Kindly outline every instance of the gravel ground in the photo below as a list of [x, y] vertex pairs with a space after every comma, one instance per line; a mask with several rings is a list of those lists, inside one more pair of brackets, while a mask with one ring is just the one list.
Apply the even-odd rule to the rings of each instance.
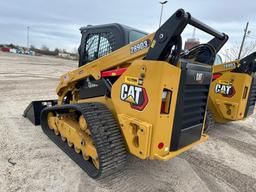
[[206, 142], [183, 154], [167, 162], [153, 161], [143, 161], [130, 156], [125, 170], [113, 176], [97, 181], [91, 179], [70, 159], [45, 136], [40, 128], [33, 125], [26, 119], [22, 117], [23, 111], [32, 100], [56, 98], [55, 91], [59, 76], [77, 66], [77, 62], [48, 57], [24, 56], [13, 55], [0, 52], [0, 151], [0, 192], [28, 192], [43, 191], [102, 192], [118, 191], [129, 192], [137, 191], [154, 192], [176, 191], [189, 192], [205, 192], [209, 191], [216, 192], [225, 191], [256, 192], [256, 114], [246, 120], [222, 125], [217, 125], [215, 129], [210, 131], [210, 139]]

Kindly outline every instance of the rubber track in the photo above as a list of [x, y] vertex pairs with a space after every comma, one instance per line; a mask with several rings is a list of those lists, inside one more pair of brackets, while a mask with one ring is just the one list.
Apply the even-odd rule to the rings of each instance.
[[[47, 136], [87, 173], [90, 177], [95, 178], [102, 178], [114, 173], [122, 169], [126, 162], [126, 157], [127, 155], [123, 137], [117, 124], [112, 114], [106, 106], [100, 103], [83, 103], [81, 104], [72, 104], [57, 106], [49, 107], [44, 109], [41, 114], [41, 125], [44, 132]], [[77, 154], [73, 148], [68, 147], [67, 143], [62, 141], [60, 136], [56, 136], [53, 131], [48, 126], [47, 119], [47, 115], [49, 112], [64, 113], [68, 112], [71, 109], [73, 109], [80, 112], [84, 117], [87, 123], [92, 136], [93, 141], [95, 145], [99, 157], [100, 167], [98, 171], [90, 161], [84, 160], [82, 154]]]
[[204, 132], [207, 133], [208, 132], [215, 127], [215, 123], [214, 118], [212, 113], [208, 108], [207, 110], [206, 119]]

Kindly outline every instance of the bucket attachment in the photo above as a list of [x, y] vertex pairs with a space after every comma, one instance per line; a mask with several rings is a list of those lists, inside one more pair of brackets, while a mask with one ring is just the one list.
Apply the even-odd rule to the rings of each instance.
[[27, 118], [35, 125], [40, 125], [40, 116], [41, 112], [45, 107], [49, 107], [53, 106], [57, 104], [57, 100], [42, 100], [38, 101], [32, 101], [25, 110], [23, 116]]

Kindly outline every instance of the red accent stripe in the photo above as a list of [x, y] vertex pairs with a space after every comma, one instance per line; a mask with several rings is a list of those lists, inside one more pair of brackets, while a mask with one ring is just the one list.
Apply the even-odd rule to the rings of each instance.
[[123, 74], [127, 69], [128, 68], [122, 68], [114, 70], [106, 71], [101, 72], [101, 77], [117, 76], [119, 76]]
[[214, 75], [213, 73], [212, 80], [216, 80], [218, 78], [222, 76], [222, 74], [220, 73], [215, 73]]

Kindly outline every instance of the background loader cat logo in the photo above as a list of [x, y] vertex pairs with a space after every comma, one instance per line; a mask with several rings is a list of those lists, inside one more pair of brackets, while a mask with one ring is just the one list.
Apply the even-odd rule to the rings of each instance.
[[146, 91], [143, 87], [140, 87], [132, 85], [126, 84], [122, 84], [120, 94], [120, 99], [123, 101], [130, 103], [130, 104], [133, 109], [140, 110], [140, 111], [144, 109], [146, 106], [148, 102], [148, 99]]
[[233, 86], [230, 84], [216, 84], [215, 89], [215, 93], [217, 93], [221, 94], [225, 97], [231, 97], [235, 94], [235, 90]]
[[200, 83], [203, 83], [204, 79], [204, 77], [203, 73], [196, 73], [195, 79], [198, 83], [202, 84]]

